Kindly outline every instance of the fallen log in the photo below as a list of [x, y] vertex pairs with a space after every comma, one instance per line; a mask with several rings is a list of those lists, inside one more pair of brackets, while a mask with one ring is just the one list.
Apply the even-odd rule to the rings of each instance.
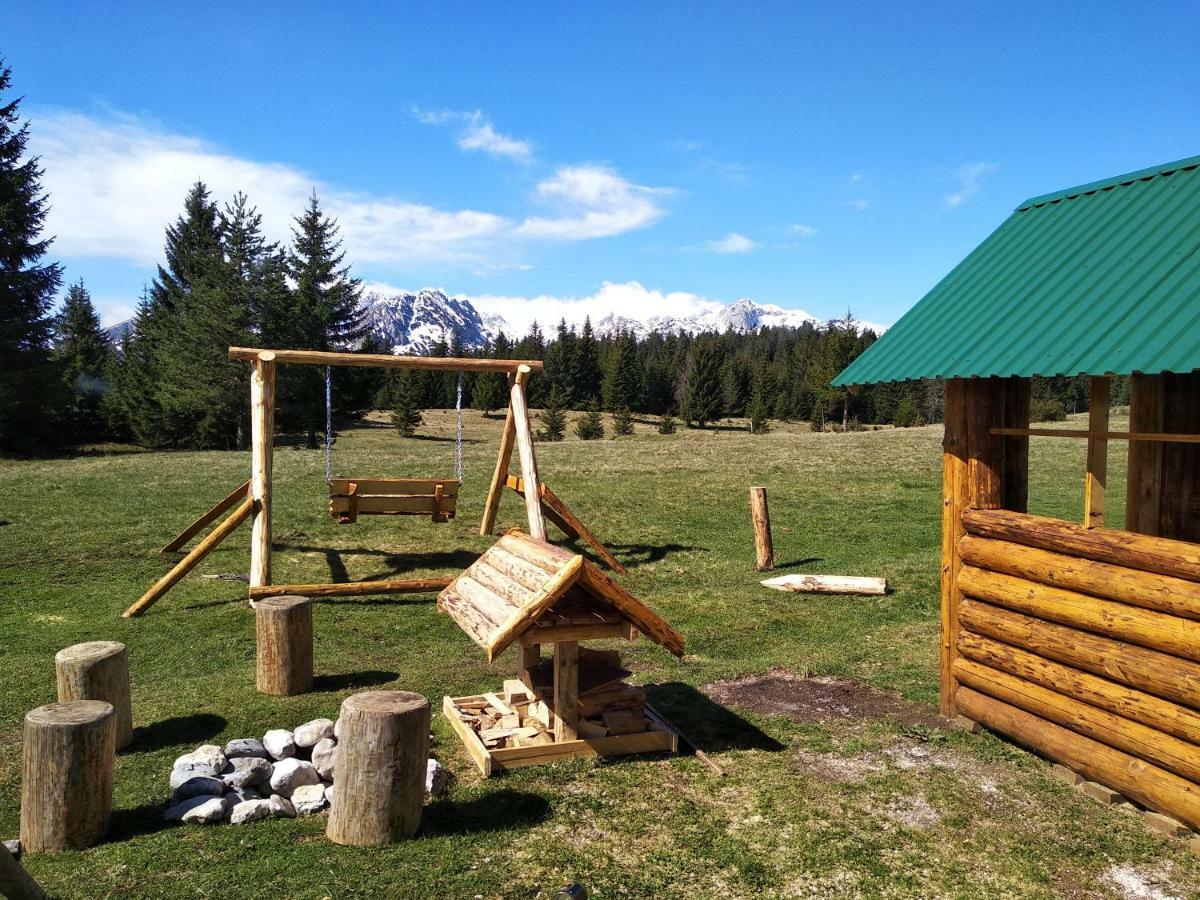
[[781, 591], [803, 593], [826, 594], [882, 595], [887, 594], [887, 584], [885, 578], [852, 576], [800, 575], [782, 575], [760, 581], [763, 586]]

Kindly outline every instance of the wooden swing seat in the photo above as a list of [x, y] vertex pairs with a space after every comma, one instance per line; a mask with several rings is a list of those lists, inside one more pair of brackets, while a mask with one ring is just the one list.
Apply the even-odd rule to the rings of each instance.
[[331, 514], [340, 525], [354, 523], [359, 515], [429, 515], [434, 523], [443, 523], [454, 517], [459, 484], [456, 478], [434, 479], [404, 478], [332, 478], [329, 487], [330, 495], [329, 506]]

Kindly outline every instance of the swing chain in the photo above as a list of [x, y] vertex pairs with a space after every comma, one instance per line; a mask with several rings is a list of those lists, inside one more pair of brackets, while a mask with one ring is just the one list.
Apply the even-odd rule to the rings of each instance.
[[457, 373], [456, 396], [456, 433], [455, 456], [456, 474], [459, 485], [463, 484], [463, 457], [462, 453], [463, 435], [463, 417], [462, 408], [463, 378], [461, 370]]
[[333, 440], [331, 394], [331, 366], [325, 366], [325, 439], [326, 461], [326, 484], [332, 484], [332, 446]]

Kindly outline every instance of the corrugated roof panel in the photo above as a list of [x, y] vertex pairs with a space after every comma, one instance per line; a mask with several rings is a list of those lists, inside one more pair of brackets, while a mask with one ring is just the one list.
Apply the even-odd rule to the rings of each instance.
[[847, 385], [937, 377], [1120, 374], [1200, 369], [1200, 156], [1028, 200], [875, 343], [835, 379], [834, 385]]

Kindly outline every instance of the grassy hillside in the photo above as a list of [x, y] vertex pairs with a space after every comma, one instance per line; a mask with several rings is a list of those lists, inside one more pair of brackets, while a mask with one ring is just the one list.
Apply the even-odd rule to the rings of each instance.
[[[244, 528], [140, 620], [118, 616], [170, 563], [155, 551], [183, 525], [248, 475], [248, 453], [148, 453], [117, 447], [63, 460], [0, 463], [0, 630], [0, 837], [15, 836], [18, 822], [20, 723], [24, 710], [54, 699], [53, 652], [77, 641], [106, 638], [128, 643], [134, 684], [136, 744], [118, 759], [113, 827], [108, 842], [86, 853], [26, 858], [29, 870], [60, 896], [183, 897], [537, 897], [577, 878], [597, 897], [930, 896], [1136, 896], [1137, 885], [1181, 896], [1200, 881], [1200, 862], [1179, 842], [1152, 837], [1135, 817], [1099, 807], [1050, 778], [1048, 765], [990, 736], [942, 731], [914, 718], [906, 725], [852, 705], [800, 721], [718, 705], [701, 688], [714, 681], [782, 667], [896, 691], [928, 713], [936, 700], [940, 428], [819, 435], [789, 428], [754, 437], [732, 429], [659, 436], [644, 422], [633, 438], [539, 446], [543, 477], [631, 567], [625, 583], [687, 636], [689, 653], [681, 662], [645, 641], [626, 647], [637, 681], [653, 685], [653, 702], [728, 769], [723, 780], [689, 757], [578, 762], [481, 780], [449, 728], [435, 715], [435, 753], [456, 776], [447, 795], [429, 806], [421, 839], [376, 851], [336, 847], [323, 839], [324, 818], [208, 828], [163, 826], [169, 764], [182, 751], [336, 713], [341, 699], [358, 689], [385, 686], [417, 690], [432, 698], [496, 688], [512, 668], [512, 652], [490, 669], [478, 648], [426, 597], [339, 599], [315, 604], [317, 690], [305, 696], [277, 700], [255, 694], [253, 620], [243, 584], [204, 576], [246, 572], [248, 531]], [[466, 478], [456, 522], [371, 518], [340, 527], [326, 513], [323, 454], [282, 445], [275, 454], [275, 581], [302, 582], [455, 573], [490, 543], [475, 533], [501, 421], [467, 414]], [[432, 412], [420, 437], [404, 440], [380, 423], [346, 432], [337, 443], [334, 474], [447, 476], [453, 473], [452, 417]], [[805, 598], [765, 591], [756, 582], [746, 494], [751, 483], [768, 486], [780, 571], [884, 575], [895, 590], [884, 598]], [[1076, 518], [1081, 510], [1083, 442], [1034, 440], [1032, 511]], [[502, 506], [500, 525], [521, 525], [522, 504], [510, 493]], [[1119, 522], [1123, 484], [1114, 476], [1110, 485]], [[1113, 448], [1112, 472], [1123, 468], [1124, 449]]]

